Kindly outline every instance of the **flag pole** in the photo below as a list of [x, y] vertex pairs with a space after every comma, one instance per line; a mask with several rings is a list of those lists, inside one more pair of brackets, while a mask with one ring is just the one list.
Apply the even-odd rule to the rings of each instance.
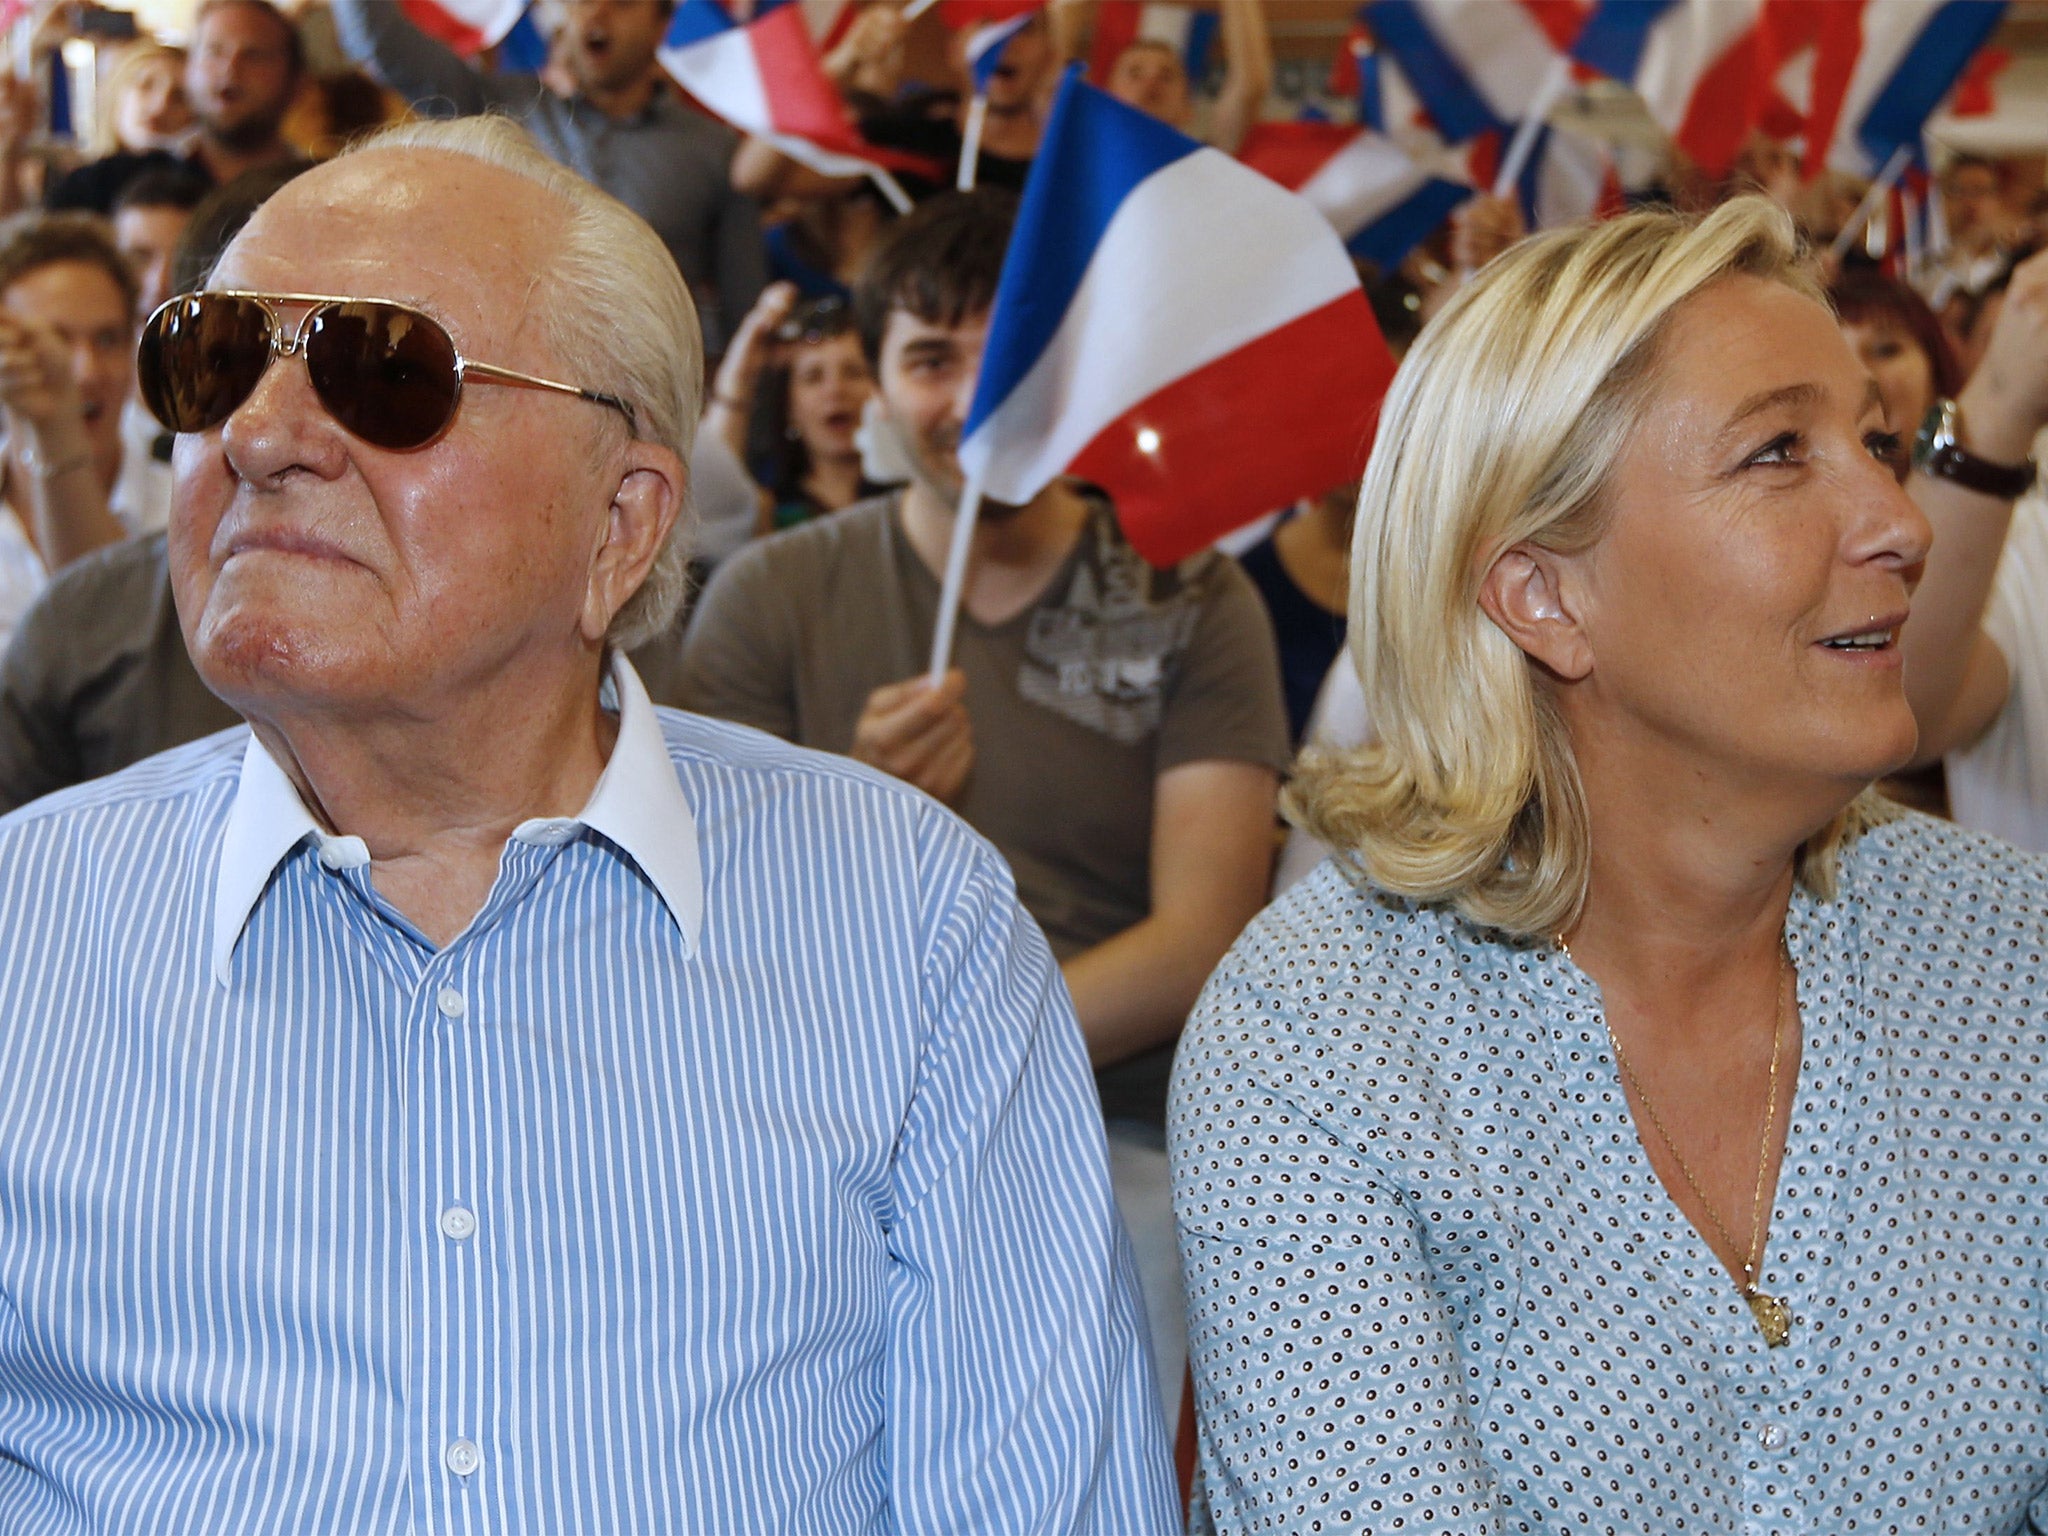
[[1903, 172], [1910, 155], [1910, 147], [1902, 144], [1892, 154], [1830, 247], [1830, 259], [1838, 264], [1845, 256], [1878, 206], [1889, 194], [1892, 186]]
[[986, 469], [978, 468], [970, 471], [957, 508], [948, 553], [932, 646], [928, 682], [935, 688], [941, 683], [950, 661], [959, 610], [962, 605], [967, 564], [982, 498]]
[[962, 148], [956, 176], [956, 188], [961, 191], [973, 191], [976, 185], [978, 161], [988, 106], [986, 93], [976, 92], [971, 99], [962, 136]]
[[1571, 59], [1561, 53], [1554, 60], [1550, 70], [1519, 124], [1499, 167], [1491, 191], [1494, 198], [1505, 198], [1511, 194], [1534, 148], [1536, 139], [1552, 109], [1561, 98], [1570, 82]]
[[877, 187], [899, 216], [909, 214], [914, 204], [898, 181], [884, 167], [869, 165], [866, 173], [871, 182]]
[[915, 20], [935, 5], [938, 0], [911, 0], [911, 3], [904, 7], [901, 13], [902, 19], [907, 23]]

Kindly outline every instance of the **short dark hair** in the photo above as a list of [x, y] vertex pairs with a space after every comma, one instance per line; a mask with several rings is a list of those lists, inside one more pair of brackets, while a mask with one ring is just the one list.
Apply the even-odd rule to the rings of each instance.
[[[1829, 300], [1840, 322], [1852, 324], [1873, 323], [1888, 319], [1909, 334], [1927, 358], [1933, 390], [1936, 397], [1952, 397], [1960, 392], [1965, 379], [1952, 347], [1937, 317], [1917, 292], [1907, 284], [1867, 269], [1846, 270], [1828, 289]], [[1910, 432], [1918, 427], [1916, 423], [1894, 423], [1893, 427]]]
[[70, 262], [95, 267], [104, 272], [120, 291], [132, 322], [140, 291], [136, 274], [123, 256], [106, 221], [95, 214], [79, 211], [30, 211], [0, 222], [0, 296], [34, 271]]
[[192, 19], [192, 36], [195, 47], [206, 17], [215, 11], [232, 6], [254, 9], [268, 15], [279, 29], [285, 44], [290, 72], [295, 79], [305, 72], [305, 53], [303, 40], [293, 20], [270, 0], [202, 0]]
[[878, 367], [883, 335], [890, 315], [900, 310], [928, 323], [951, 326], [992, 306], [1016, 215], [1016, 196], [1000, 189], [979, 188], [969, 192], [947, 192], [926, 201], [890, 230], [858, 281], [854, 296], [856, 323], [871, 367]]
[[183, 165], [161, 165], [141, 171], [126, 182], [113, 200], [112, 211], [116, 215], [129, 209], [171, 208], [189, 213], [200, 205], [212, 189], [207, 179], [195, 170]]

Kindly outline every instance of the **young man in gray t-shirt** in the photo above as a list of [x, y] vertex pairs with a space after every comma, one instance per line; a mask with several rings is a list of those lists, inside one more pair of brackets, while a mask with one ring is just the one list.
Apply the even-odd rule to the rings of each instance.
[[[1120, 1172], [1163, 1156], [1164, 1096], [1174, 1041], [1203, 981], [1266, 897], [1274, 844], [1274, 800], [1288, 744], [1274, 639], [1254, 588], [1232, 560], [1213, 554], [1153, 572], [1124, 541], [1108, 501], [1057, 482], [1023, 507], [984, 504], [975, 534], [953, 668], [936, 688], [922, 676], [962, 476], [954, 452], [970, 400], [1011, 221], [1010, 200], [988, 191], [939, 197], [902, 222], [871, 262], [855, 301], [885, 416], [915, 470], [908, 487], [741, 550], [712, 579], [685, 637], [679, 691], [687, 706], [872, 763], [950, 803], [1009, 859], [1023, 899], [1058, 954], [1094, 1061]], [[1165, 1367], [1178, 1385], [1178, 1300], [1162, 1168], [1157, 1201], [1125, 1202]]]

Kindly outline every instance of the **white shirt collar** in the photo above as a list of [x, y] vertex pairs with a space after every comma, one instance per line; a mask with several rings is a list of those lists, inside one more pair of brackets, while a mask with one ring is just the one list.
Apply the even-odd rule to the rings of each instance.
[[[692, 955], [697, 951], [704, 905], [701, 865], [693, 815], [670, 760], [654, 708], [639, 677], [624, 656], [614, 652], [604, 693], [618, 704], [619, 731], [611, 756], [579, 817], [530, 819], [513, 830], [513, 840], [536, 845], [565, 844], [581, 827], [605, 837], [632, 858], [660, 896]], [[279, 863], [310, 834], [323, 863], [334, 870], [360, 868], [370, 860], [361, 837], [330, 835], [314, 820], [290, 779], [252, 733], [243, 760], [239, 783], [222, 839], [216, 877], [212, 937], [212, 967], [217, 982], [228, 986], [231, 957], [250, 915]]]

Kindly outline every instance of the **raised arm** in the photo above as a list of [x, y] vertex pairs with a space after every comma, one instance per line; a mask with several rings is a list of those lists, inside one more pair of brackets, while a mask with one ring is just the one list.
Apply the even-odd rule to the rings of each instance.
[[1235, 154], [1252, 127], [1256, 124], [1272, 83], [1273, 70], [1271, 41], [1261, 0], [1220, 0], [1220, 28], [1226, 69], [1210, 120], [1209, 143], [1226, 153]]
[[892, 1260], [888, 1427], [893, 1528], [902, 1531], [1085, 1532], [1108, 1536], [1161, 1536], [1180, 1528], [1131, 1256], [1111, 1194], [1102, 1121], [1078, 1033], [1050, 953], [995, 855], [934, 809], [935, 836], [920, 871], [922, 1060], [900, 1137], [887, 1239]]
[[[1932, 525], [1935, 539], [1901, 639], [1905, 687], [1921, 731], [1916, 760], [1930, 762], [1976, 741], [2004, 707], [2011, 683], [2006, 659], [1983, 630], [1983, 615], [2010, 521], [2012, 503], [1916, 472], [1908, 490]], [[2048, 420], [2048, 252], [2031, 258], [2016, 270], [1984, 359], [1958, 399], [1961, 444], [1978, 456], [2000, 463], [2017, 463], [2029, 455], [2034, 438]], [[1910, 433], [1918, 424], [1894, 423], [1894, 429]]]
[[352, 61], [370, 71], [422, 113], [432, 116], [469, 116], [498, 106], [516, 112], [531, 104], [544, 89], [536, 76], [522, 73], [487, 76], [412, 23], [397, 0], [332, 0], [331, 7], [341, 45]]
[[127, 533], [110, 509], [107, 486], [87, 431], [80, 393], [62, 342], [49, 329], [0, 312], [0, 402], [5, 404], [9, 438], [8, 473], [20, 475], [31, 530], [43, 562], [53, 572], [94, 550], [120, 541]]

